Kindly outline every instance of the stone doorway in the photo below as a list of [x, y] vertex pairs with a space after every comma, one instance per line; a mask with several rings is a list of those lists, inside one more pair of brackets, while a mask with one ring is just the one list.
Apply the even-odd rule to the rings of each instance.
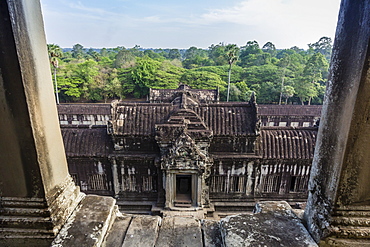
[[192, 176], [190, 175], [176, 175], [176, 186], [175, 205], [177, 207], [191, 207], [192, 205]]

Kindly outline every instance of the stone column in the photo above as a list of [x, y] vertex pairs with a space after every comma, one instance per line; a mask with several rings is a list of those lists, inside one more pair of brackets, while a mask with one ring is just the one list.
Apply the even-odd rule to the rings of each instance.
[[165, 207], [166, 209], [170, 209], [173, 205], [174, 198], [175, 188], [172, 187], [174, 187], [174, 183], [176, 180], [176, 175], [168, 171], [166, 171], [165, 170], [166, 176], [165, 185], [166, 183], [165, 192]]
[[110, 159], [112, 166], [111, 165], [112, 169], [113, 183], [114, 192], [114, 196], [116, 199], [119, 195], [120, 189], [119, 175], [118, 174], [122, 175], [121, 174], [118, 169], [117, 162], [115, 157], [111, 157]]
[[48, 246], [53, 238], [65, 221], [80, 199], [79, 189], [75, 186], [68, 172], [65, 154], [60, 131], [54, 95], [40, 4], [39, 0], [5, 0], [0, 2], [0, 127], [0, 229], [0, 245], [5, 246]]
[[194, 173], [196, 174], [192, 174], [192, 194], [193, 206], [196, 207], [203, 207], [203, 203], [205, 202], [205, 195], [203, 194], [202, 181], [202, 175], [198, 173]]
[[305, 214], [308, 229], [317, 242], [321, 240], [330, 245], [338, 243], [345, 243], [345, 245], [354, 246], [353, 243], [347, 244], [360, 238], [369, 239], [370, 235], [369, 221], [370, 215], [370, 74], [369, 66], [370, 16], [370, 1], [357, 1], [343, 0], [341, 5], [328, 82], [325, 102], [324, 103], [309, 185], [309, 196]]

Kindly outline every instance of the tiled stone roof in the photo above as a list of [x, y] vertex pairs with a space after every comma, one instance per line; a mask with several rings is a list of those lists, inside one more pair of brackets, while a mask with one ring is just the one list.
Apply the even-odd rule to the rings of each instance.
[[315, 142], [317, 134], [317, 128], [292, 128], [288, 127], [284, 128], [280, 127], [263, 127], [261, 131], [260, 142], [259, 142], [262, 158], [267, 159], [311, 159], [313, 158]]
[[[213, 135], [220, 136], [232, 135], [233, 136], [254, 134], [255, 126], [255, 121], [253, 112], [254, 108], [248, 103], [213, 103], [211, 104], [202, 104], [198, 106], [188, 106], [188, 108], [194, 111], [202, 119], [209, 129], [213, 131]], [[158, 104], [154, 103], [143, 104], [127, 103], [120, 103], [117, 107], [116, 115], [111, 119], [114, 123], [114, 134], [119, 135], [145, 135], [143, 136], [155, 135], [155, 124], [163, 124], [169, 119], [170, 115], [179, 109], [177, 106], [171, 104], [161, 103]]]
[[65, 127], [61, 129], [66, 153], [68, 157], [107, 157], [112, 150], [112, 142], [110, 137], [107, 133], [106, 127], [100, 128], [95, 128], [79, 127], [73, 128]]
[[110, 109], [110, 104], [101, 104], [93, 103], [95, 104], [90, 103], [82, 104], [84, 103], [80, 103], [78, 104], [74, 103], [72, 104], [60, 104], [57, 106], [58, 110], [58, 114], [92, 114], [92, 115], [96, 114], [103, 115], [107, 115], [111, 114]]

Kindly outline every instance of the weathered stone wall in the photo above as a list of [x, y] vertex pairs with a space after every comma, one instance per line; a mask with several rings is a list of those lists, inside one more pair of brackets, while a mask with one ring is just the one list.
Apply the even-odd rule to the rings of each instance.
[[40, 2], [36, 0], [28, 0], [12, 1], [0, 1], [0, 104], [0, 171], [1, 175], [0, 180], [0, 246], [49, 246], [54, 236], [59, 230], [81, 199], [81, 195], [68, 173], [66, 158], [62, 141], [54, 95], [42, 18]]

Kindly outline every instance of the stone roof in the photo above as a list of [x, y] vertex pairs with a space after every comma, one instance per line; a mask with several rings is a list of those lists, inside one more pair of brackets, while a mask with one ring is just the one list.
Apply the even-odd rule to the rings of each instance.
[[262, 127], [261, 132], [259, 145], [260, 145], [261, 154], [262, 158], [267, 159], [312, 159], [313, 157], [315, 144], [317, 133], [317, 128], [304, 128], [282, 127]]
[[75, 103], [71, 104], [61, 104], [57, 105], [58, 110], [58, 114], [90, 114], [95, 115], [93, 114], [102, 115], [109, 115], [111, 114], [110, 109], [110, 104], [87, 103], [86, 103]]
[[320, 117], [321, 113], [322, 105], [258, 105], [258, 115], [261, 116], [315, 116]]
[[[241, 103], [218, 103], [194, 105], [191, 105], [186, 108], [193, 110], [204, 122], [209, 129], [213, 131], [213, 135], [218, 136], [226, 136], [230, 135], [234, 136], [243, 135], [250, 135], [255, 134], [255, 127], [256, 119], [254, 119], [256, 115], [252, 112], [256, 109], [246, 102]], [[178, 106], [168, 103], [143, 103], [139, 104], [133, 103], [124, 103], [122, 102], [117, 105], [117, 109], [112, 119], [114, 129], [112, 134], [119, 135], [155, 136], [155, 124], [163, 124], [169, 119], [170, 115], [179, 110]]]
[[61, 128], [66, 154], [69, 157], [107, 157], [112, 150], [112, 142], [110, 137], [107, 133], [106, 127], [99, 128], [95, 128], [81, 127], [74, 127], [76, 128], [65, 127]]
[[[317, 132], [317, 128], [294, 128], [288, 127], [284, 128], [280, 127], [262, 127], [259, 144], [262, 158], [267, 159], [313, 159], [314, 148]], [[107, 133], [106, 128], [87, 128], [81, 126], [73, 128], [65, 127], [61, 128], [67, 157], [107, 157], [112, 149], [112, 142], [110, 137]]]

